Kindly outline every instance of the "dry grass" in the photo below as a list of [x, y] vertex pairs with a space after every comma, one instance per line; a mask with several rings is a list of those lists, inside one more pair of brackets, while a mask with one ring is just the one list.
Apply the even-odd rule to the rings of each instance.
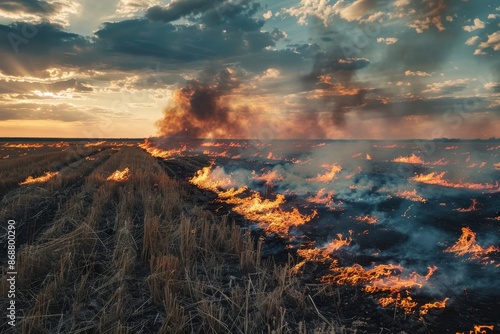
[[[261, 259], [263, 239], [255, 239], [226, 217], [218, 217], [191, 204], [183, 185], [169, 178], [156, 160], [137, 148], [124, 147], [87, 176], [81, 190], [59, 207], [51, 226], [44, 231], [34, 243], [25, 245], [18, 253], [18, 278], [23, 317], [15, 332], [32, 333], [52, 333], [56, 332], [115, 333], [149, 332], [170, 333], [351, 333], [318, 312], [312, 298], [308, 299], [298, 276], [290, 274], [294, 264], [292, 260], [280, 264]], [[114, 171], [129, 167], [129, 179], [123, 182], [106, 181], [107, 177]], [[2, 294], [7, 287], [2, 283]]]

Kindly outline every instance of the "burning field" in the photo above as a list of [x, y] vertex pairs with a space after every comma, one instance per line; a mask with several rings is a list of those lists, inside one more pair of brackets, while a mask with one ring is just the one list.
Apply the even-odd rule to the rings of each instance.
[[[250, 230], [264, 235], [263, 255], [267, 257], [281, 257], [285, 254], [295, 254], [297, 262], [290, 272], [306, 281], [330, 285], [365, 295], [394, 319], [419, 319], [431, 333], [467, 332], [480, 322], [498, 327], [498, 294], [493, 290], [498, 281], [500, 258], [498, 217], [500, 212], [500, 180], [497, 167], [500, 157], [493, 142], [429, 142], [424, 144], [408, 141], [386, 143], [353, 141], [279, 141], [261, 142], [229, 141], [187, 141], [169, 146], [164, 143], [145, 142], [142, 147], [154, 156], [162, 157], [171, 174], [217, 196], [208, 206], [220, 210], [226, 208], [249, 224]], [[206, 164], [198, 168], [194, 162]]]
[[[498, 329], [500, 246], [500, 150], [497, 141], [390, 141], [277, 140], [273, 141], [231, 140], [169, 140], [153, 138], [140, 142], [99, 142], [59, 144], [7, 143], [0, 147], [15, 158], [2, 160], [2, 220], [16, 220], [17, 288], [18, 333], [89, 332], [302, 333], [493, 333]], [[2, 294], [8, 289], [3, 269]]]

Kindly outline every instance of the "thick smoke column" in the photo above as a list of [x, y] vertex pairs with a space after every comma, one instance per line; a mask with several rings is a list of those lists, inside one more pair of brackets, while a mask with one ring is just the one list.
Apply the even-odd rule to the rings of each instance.
[[365, 99], [366, 90], [357, 88], [355, 83], [353, 83], [354, 71], [364, 68], [370, 64], [369, 60], [365, 58], [342, 58], [338, 55], [321, 52], [316, 55], [314, 64], [311, 73], [301, 79], [305, 85], [305, 89], [312, 89], [316, 90], [315, 99], [317, 102], [317, 110], [328, 112], [331, 122], [337, 126], [342, 127], [345, 125], [345, 115], [349, 110], [349, 108], [362, 105]]
[[159, 135], [163, 137], [204, 138], [211, 138], [244, 137], [246, 132], [241, 125], [243, 116], [239, 111], [241, 110], [235, 110], [228, 105], [229, 96], [240, 84], [237, 80], [232, 77], [230, 70], [226, 69], [214, 75], [207, 72], [199, 79], [189, 80], [184, 87], [175, 92], [171, 104], [163, 110], [164, 117], [156, 122], [158, 129]]

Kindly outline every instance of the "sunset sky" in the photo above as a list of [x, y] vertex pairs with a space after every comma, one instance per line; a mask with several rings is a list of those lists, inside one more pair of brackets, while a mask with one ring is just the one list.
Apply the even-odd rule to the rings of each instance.
[[167, 135], [182, 133], [201, 137], [256, 138], [367, 138], [379, 139], [448, 137], [475, 138], [500, 137], [500, 2], [484, 0], [292, 0], [288, 1], [212, 0], [86, 0], [72, 1], [0, 0], [0, 137], [146, 137], [157, 134], [159, 128]]

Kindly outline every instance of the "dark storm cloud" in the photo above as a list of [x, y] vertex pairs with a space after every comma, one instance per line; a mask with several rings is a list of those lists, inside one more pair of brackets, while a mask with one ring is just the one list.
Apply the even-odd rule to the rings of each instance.
[[43, 14], [53, 14], [57, 12], [61, 9], [62, 4], [58, 2], [49, 3], [49, 2], [41, 0], [2, 0], [0, 3], [0, 10], [1, 10], [13, 13]]
[[247, 31], [229, 30], [225, 32], [221, 29], [203, 28], [194, 25], [186, 26], [176, 26], [166, 23], [153, 22], [146, 20], [128, 20], [115, 23], [106, 23], [102, 29], [96, 32], [98, 47], [110, 52], [139, 56], [160, 58], [168, 62], [172, 61], [185, 63], [194, 61], [227, 58], [261, 51], [268, 46], [274, 46], [274, 41], [270, 34], [258, 31]]
[[20, 22], [17, 22], [10, 25], [0, 25], [0, 57], [2, 60], [0, 63], [0, 71], [6, 74], [17, 75], [21, 75], [28, 73], [35, 75], [48, 68], [53, 67], [77, 64], [83, 60], [82, 55], [90, 45], [89, 41], [80, 35], [63, 31], [59, 26], [48, 23], [42, 23], [34, 25]]
[[199, 14], [204, 12], [210, 9], [214, 9], [218, 5], [224, 2], [224, 0], [173, 0], [166, 6], [155, 6], [148, 9], [146, 13], [146, 17], [154, 21], [170, 22], [181, 18], [185, 16], [195, 14]]

